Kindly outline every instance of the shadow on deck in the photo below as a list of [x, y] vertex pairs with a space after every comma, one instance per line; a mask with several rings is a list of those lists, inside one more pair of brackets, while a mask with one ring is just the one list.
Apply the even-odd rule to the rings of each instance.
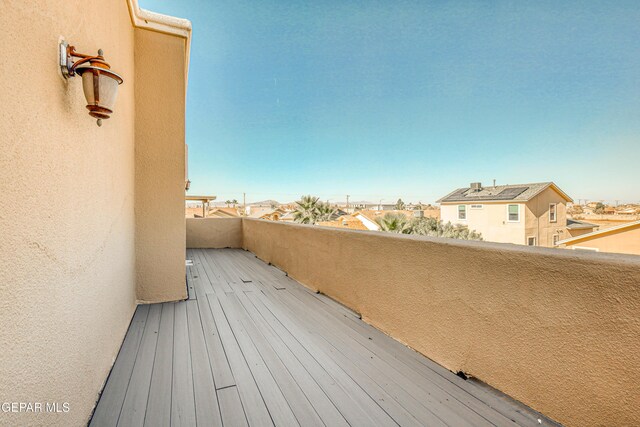
[[189, 301], [139, 306], [91, 421], [90, 425], [153, 426], [270, 425], [289, 426], [451, 426], [556, 425], [550, 420], [504, 395], [479, 383], [466, 381], [360, 320], [355, 314], [327, 297], [313, 293], [278, 270], [258, 260], [249, 252], [233, 249], [209, 250], [189, 249], [186, 258], [193, 260], [193, 266], [187, 267]]

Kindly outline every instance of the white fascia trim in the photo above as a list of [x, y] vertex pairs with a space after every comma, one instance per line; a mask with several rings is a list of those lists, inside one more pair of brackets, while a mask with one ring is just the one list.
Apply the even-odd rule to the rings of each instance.
[[186, 19], [161, 14], [140, 8], [138, 4], [138, 0], [127, 0], [130, 16], [134, 27], [162, 33], [186, 39], [185, 40], [185, 86], [187, 86], [190, 57], [190, 49], [192, 29], [192, 25], [190, 21]]
[[638, 221], [628, 222], [620, 225], [595, 231], [566, 239], [559, 241], [558, 244], [566, 244], [584, 239], [588, 240], [594, 237], [608, 234], [629, 228], [633, 228], [640, 225], [640, 220]]

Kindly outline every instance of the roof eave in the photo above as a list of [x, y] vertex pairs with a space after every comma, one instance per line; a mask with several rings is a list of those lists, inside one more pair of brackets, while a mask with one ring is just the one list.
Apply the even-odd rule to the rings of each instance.
[[523, 199], [505, 200], [498, 200], [493, 199], [489, 200], [470, 200], [448, 201], [444, 201], [439, 204], [459, 204], [463, 203], [468, 204], [472, 204], [495, 203], [505, 204], [514, 203], [525, 203], [530, 200]]
[[172, 16], [156, 13], [139, 7], [138, 0], [127, 0], [130, 16], [134, 27], [144, 29], [182, 38], [185, 39], [185, 68], [184, 72], [185, 84], [185, 94], [188, 81], [188, 77], [190, 58], [190, 49], [192, 30], [192, 25], [189, 20]]
[[570, 243], [578, 243], [595, 237], [602, 236], [623, 231], [628, 228], [633, 228], [640, 227], [640, 219], [639, 221], [635, 221], [608, 228], [601, 230], [597, 230], [589, 233], [574, 237], [562, 240], [557, 242], [557, 245], [565, 244]]

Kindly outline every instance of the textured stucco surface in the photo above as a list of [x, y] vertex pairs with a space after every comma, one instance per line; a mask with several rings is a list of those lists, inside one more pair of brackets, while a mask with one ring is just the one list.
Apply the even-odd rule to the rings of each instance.
[[301, 283], [326, 294], [362, 314], [365, 320], [453, 371], [461, 370], [475, 376], [530, 406], [569, 426], [640, 425], [640, 383], [640, 259], [633, 256], [590, 253], [482, 242], [471, 242], [336, 229], [243, 219], [243, 246], [262, 259], [280, 267]]
[[185, 227], [184, 204], [185, 148], [185, 42], [183, 38], [142, 29], [135, 29], [135, 92], [136, 102], [135, 155], [136, 161], [135, 180], [137, 299], [143, 302], [154, 302], [178, 300], [186, 298], [185, 272]]
[[483, 205], [482, 209], [470, 209], [471, 204], [466, 204], [466, 208], [467, 220], [458, 220], [458, 204], [445, 204], [441, 205], [441, 217], [444, 223], [450, 222], [467, 226], [470, 229], [481, 233], [484, 240], [496, 242], [523, 244], [525, 242], [524, 231], [525, 226], [524, 217], [524, 203], [512, 203], [520, 205], [520, 221], [516, 222], [508, 222], [508, 205], [504, 203], [488, 203], [477, 203]]
[[[60, 414], [9, 414], [0, 412], [0, 425], [81, 425], [86, 422], [119, 349], [135, 307], [134, 218], [134, 34], [126, 2], [122, 0], [94, 2], [88, 8], [79, 3], [59, 0], [39, 1], [3, 0], [0, 5], [0, 142], [0, 307], [0, 402], [69, 402], [71, 412]], [[99, 128], [87, 112], [80, 78], [63, 81], [56, 68], [58, 36], [63, 36], [81, 52], [92, 53], [102, 47], [106, 58], [126, 80], [120, 88], [113, 116]]]
[[[566, 201], [561, 195], [551, 188], [547, 188], [536, 197], [526, 203], [525, 207], [526, 211], [525, 217], [526, 221], [525, 228], [525, 237], [533, 236], [536, 237], [538, 246], [549, 247], [553, 247], [553, 235], [557, 233], [559, 240], [561, 240], [569, 237], [566, 227], [567, 223], [566, 214]], [[551, 222], [549, 216], [550, 203], [555, 203], [557, 219], [555, 222]]]
[[186, 218], [186, 244], [188, 248], [242, 248], [242, 218]]
[[604, 233], [580, 240], [573, 241], [566, 245], [567, 248], [585, 248], [596, 249], [602, 252], [611, 252], [629, 254], [640, 255], [640, 225], [636, 227], [613, 231], [610, 233]]
[[[69, 413], [10, 414], [0, 411], [0, 425], [81, 425], [86, 424], [122, 342], [140, 294], [151, 295], [151, 300], [171, 300], [186, 296], [184, 277], [184, 117], [186, 55], [188, 30], [181, 30], [174, 36], [133, 28], [127, 0], [109, 0], [88, 5], [59, 0], [33, 1], [6, 0], [0, 5], [0, 76], [0, 141], [0, 195], [0, 326], [0, 403], [8, 402], [69, 404]], [[95, 53], [101, 47], [114, 70], [123, 76], [113, 116], [100, 127], [88, 116], [80, 78], [63, 81], [57, 67], [57, 44], [61, 35], [81, 53]], [[160, 99], [159, 88], [164, 88], [168, 97]], [[153, 192], [152, 181], [163, 190]]]

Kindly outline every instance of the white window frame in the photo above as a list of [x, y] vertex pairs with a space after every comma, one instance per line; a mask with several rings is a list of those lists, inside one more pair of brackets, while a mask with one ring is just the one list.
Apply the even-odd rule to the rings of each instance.
[[557, 242], [560, 241], [560, 235], [557, 233], [556, 233], [552, 235], [552, 247], [556, 247], [557, 246]]
[[[461, 221], [466, 221], [467, 219], [467, 206], [465, 205], [456, 205], [457, 215], [457, 219]], [[460, 207], [464, 207], [464, 218], [460, 218]]]
[[[521, 215], [521, 211], [520, 204], [507, 204], [506, 214], [507, 218], [507, 222], [512, 223], [519, 223], [520, 221]], [[518, 208], [518, 219], [516, 220], [512, 220], [510, 219], [509, 208], [511, 206], [517, 206]]]
[[[549, 222], [552, 223], [556, 223], [557, 221], [558, 214], [557, 203], [550, 203], [549, 206]], [[551, 215], [551, 209], [552, 205], [554, 208], [554, 217], [552, 220]]]
[[[537, 240], [536, 236], [528, 236], [526, 242], [527, 246], [537, 246]], [[530, 245], [529, 243], [530, 239], [533, 239], [533, 245]]]

